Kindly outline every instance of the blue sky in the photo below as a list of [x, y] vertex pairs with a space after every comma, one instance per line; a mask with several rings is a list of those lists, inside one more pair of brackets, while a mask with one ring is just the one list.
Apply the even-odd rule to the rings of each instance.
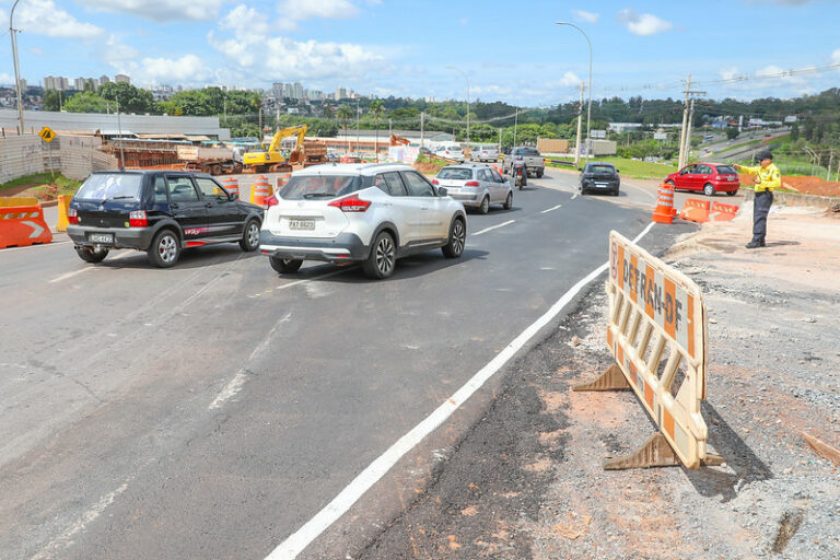
[[[331, 91], [341, 85], [367, 94], [464, 99], [468, 75], [472, 99], [501, 100], [520, 105], [545, 106], [576, 98], [580, 80], [587, 78], [588, 60], [585, 39], [573, 28], [555, 26], [553, 21], [575, 22], [591, 36], [594, 50], [593, 94], [596, 98], [611, 96], [678, 97], [688, 72], [711, 97], [789, 97], [840, 85], [840, 68], [778, 77], [784, 70], [840, 65], [840, 0], [620, 1], [547, 1], [261, 0], [21, 0], [16, 12], [23, 77], [33, 84], [49, 74], [72, 78], [128, 73], [135, 84], [219, 85], [266, 88], [274, 81], [301, 81], [307, 88]], [[11, 83], [13, 74], [8, 31], [0, 33], [0, 83]], [[0, 0], [0, 22], [7, 22], [11, 0]], [[714, 83], [739, 76], [747, 80]]]

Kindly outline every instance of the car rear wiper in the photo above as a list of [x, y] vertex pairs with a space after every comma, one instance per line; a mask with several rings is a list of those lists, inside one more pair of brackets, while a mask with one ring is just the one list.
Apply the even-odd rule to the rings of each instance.
[[321, 193], [308, 193], [303, 195], [303, 198], [307, 199], [314, 198], [334, 198], [336, 195], [333, 193], [323, 192], [319, 192]]
[[103, 204], [107, 202], [118, 200], [127, 199], [135, 199], [135, 196], [131, 195], [121, 195], [123, 196], [118, 196], [110, 198], [104, 199], [102, 202]]

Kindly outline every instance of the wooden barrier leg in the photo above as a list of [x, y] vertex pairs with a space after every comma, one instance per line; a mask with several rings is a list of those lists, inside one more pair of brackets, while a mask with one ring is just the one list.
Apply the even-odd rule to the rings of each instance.
[[661, 433], [657, 432], [648, 439], [643, 446], [631, 454], [620, 457], [610, 458], [605, 461], [604, 466], [604, 470], [619, 470], [635, 468], [644, 468], [674, 466], [679, 466], [679, 460], [667, 440]]
[[591, 382], [578, 385], [573, 387], [573, 391], [579, 392], [592, 391], [630, 390], [631, 387], [617, 364], [612, 364], [609, 368], [602, 373], [597, 379]]

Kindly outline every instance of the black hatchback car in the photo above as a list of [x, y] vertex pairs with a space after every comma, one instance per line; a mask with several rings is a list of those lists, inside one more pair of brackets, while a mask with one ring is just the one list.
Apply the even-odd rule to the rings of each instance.
[[582, 195], [588, 191], [605, 192], [615, 196], [619, 196], [620, 182], [619, 170], [615, 168], [611, 163], [591, 162], [581, 169], [579, 190]]
[[259, 244], [259, 234], [263, 216], [263, 208], [239, 200], [208, 175], [173, 171], [110, 171], [93, 173], [82, 185], [70, 203], [68, 214], [68, 232], [78, 254], [84, 261], [94, 263], [102, 261], [112, 249], [129, 248], [146, 251], [152, 264], [164, 268], [174, 266], [183, 248], [222, 243], [238, 242], [244, 251], [255, 251]]

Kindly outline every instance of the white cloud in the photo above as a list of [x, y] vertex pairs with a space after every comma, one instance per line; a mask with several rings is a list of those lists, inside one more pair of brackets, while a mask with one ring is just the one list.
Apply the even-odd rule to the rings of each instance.
[[738, 73], [738, 67], [729, 67], [721, 70], [719, 74], [722, 79], [727, 80], [732, 80], [737, 78], [739, 74]]
[[[211, 31], [208, 35], [208, 41], [228, 58], [244, 68], [262, 75], [275, 76], [284, 80], [308, 80], [341, 76], [354, 77], [378, 67], [384, 58], [374, 51], [358, 44], [349, 43], [321, 42], [313, 40], [299, 41], [284, 36], [272, 35], [263, 15], [259, 11], [240, 4], [221, 19], [219, 32]], [[332, 8], [321, 13], [344, 13]]]
[[116, 12], [125, 12], [156, 21], [189, 20], [211, 20], [217, 16], [225, 0], [77, 0], [81, 3], [91, 8], [103, 11]]
[[203, 60], [195, 54], [187, 54], [176, 59], [162, 58], [143, 58], [135, 74], [141, 83], [195, 83], [203, 81], [207, 76], [207, 71]]
[[13, 75], [8, 74], [4, 73], [0, 73], [0, 84], [7, 85], [14, 85], [15, 81]]
[[599, 14], [583, 10], [573, 10], [574, 16], [579, 20], [589, 23], [597, 23], [599, 19], [600, 15]]
[[570, 71], [566, 71], [560, 81], [560, 85], [569, 87], [573, 86], [578, 87], [583, 80], [574, 73]]
[[303, 20], [315, 18], [340, 19], [355, 17], [358, 13], [358, 9], [353, 3], [348, 0], [282, 0], [280, 4], [280, 14], [285, 17], [289, 17], [296, 20]]
[[838, 49], [833, 52], [831, 56], [832, 64], [840, 64], [840, 49]]
[[634, 11], [630, 9], [623, 9], [618, 15], [620, 21], [624, 23], [627, 28], [631, 33], [642, 36], [648, 36], [667, 31], [672, 28], [672, 23], [662, 19], [652, 14], [638, 14]]
[[[54, 0], [27, 0], [20, 4], [15, 13], [15, 27], [28, 33], [57, 38], [88, 39], [101, 35], [104, 31], [95, 25], [80, 21], [66, 11], [57, 7]], [[8, 21], [8, 15], [0, 10], [0, 17], [4, 21]]]

